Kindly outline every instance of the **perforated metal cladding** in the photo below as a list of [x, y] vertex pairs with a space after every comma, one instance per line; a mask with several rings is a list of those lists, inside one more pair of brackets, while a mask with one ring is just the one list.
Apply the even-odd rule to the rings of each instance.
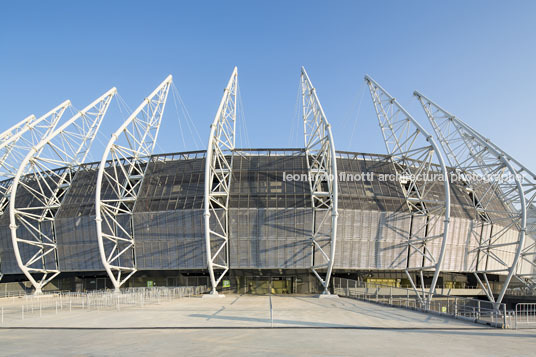
[[136, 212], [146, 212], [169, 211], [188, 209], [202, 209], [204, 200], [204, 158], [198, 158], [194, 159], [190, 159], [167, 161], [150, 161], [144, 182], [139, 194], [135, 209]]
[[473, 236], [474, 232], [475, 221], [458, 217], [455, 217], [450, 220], [448, 237], [443, 265], [443, 270], [448, 271], [469, 272], [473, 271], [476, 263], [476, 249], [478, 246], [478, 240]]
[[206, 267], [206, 260], [202, 210], [181, 210], [177, 211], [153, 212], [135, 212], [134, 217], [134, 228], [136, 243], [137, 264], [139, 269], [201, 269]]
[[[308, 181], [284, 180], [283, 173], [291, 175], [308, 173], [302, 151], [282, 151], [273, 156], [268, 150], [259, 150], [255, 154], [235, 155], [230, 204], [230, 265], [232, 269], [242, 268], [255, 269], [261, 268], [278, 269], [309, 268], [312, 262], [311, 229], [312, 212]], [[202, 153], [183, 154], [157, 156], [151, 160], [135, 208], [133, 229], [136, 243], [138, 269], [205, 269], [204, 227], [202, 218], [204, 183], [204, 157]], [[405, 244], [409, 233], [409, 213], [399, 184], [395, 180], [379, 181], [379, 174], [394, 174], [393, 166], [386, 158], [378, 155], [342, 154], [337, 160], [339, 172], [351, 175], [374, 172], [374, 180], [343, 180], [339, 176], [339, 216], [335, 268], [343, 269], [405, 269], [407, 262], [407, 248]], [[60, 269], [66, 272], [102, 270], [95, 230], [94, 205], [96, 169], [90, 166], [77, 173], [58, 213], [55, 225]], [[476, 250], [482, 229], [467, 191], [458, 181], [451, 184], [452, 214], [443, 271], [473, 271], [476, 260]], [[0, 216], [0, 248], [2, 256], [2, 269], [5, 274], [20, 274], [13, 252], [9, 223], [9, 211]], [[32, 197], [22, 191], [17, 197], [17, 206], [32, 206]], [[502, 238], [504, 242], [517, 239], [517, 231], [513, 230]], [[498, 252], [501, 259], [509, 260], [513, 258], [513, 251]], [[110, 187], [103, 181], [103, 198], [110, 194]], [[500, 202], [493, 201], [494, 208], [499, 209], [494, 218], [500, 219]], [[436, 252], [440, 248], [438, 240], [431, 248]], [[23, 257], [28, 258], [32, 251], [23, 251]], [[433, 192], [440, 196], [444, 193], [438, 189]], [[492, 267], [498, 263], [487, 261]], [[484, 234], [491, 234], [488, 227]], [[442, 227], [436, 226], [437, 233]], [[501, 229], [499, 224], [493, 229]]]
[[[310, 190], [308, 181], [301, 178], [308, 173], [304, 155], [282, 156], [255, 156], [249, 155], [244, 157], [236, 155], [234, 159], [234, 170], [231, 187], [231, 195], [230, 204], [231, 208], [296, 208], [310, 207]], [[300, 178], [295, 181], [295, 176]], [[294, 178], [287, 180], [289, 176]]]
[[305, 180], [289, 180], [283, 175], [302, 175], [308, 173], [304, 155], [282, 156], [235, 156], [233, 177], [231, 186], [230, 211], [230, 268], [310, 268], [312, 261], [311, 257], [312, 251], [310, 239], [312, 226], [312, 214], [309, 183]]
[[339, 174], [339, 207], [342, 209], [351, 209], [393, 211], [404, 209], [405, 202], [403, 193], [399, 183], [392, 180], [381, 180], [389, 175], [397, 175], [391, 162], [384, 160], [380, 161], [366, 160], [359, 158], [338, 158], [337, 162]]
[[14, 253], [13, 248], [11, 237], [11, 232], [9, 226], [9, 219], [5, 222], [6, 211], [0, 219], [1, 223], [0, 230], [0, 246], [2, 262], [1, 268], [3, 274], [22, 274], [22, 272], [18, 266]]
[[151, 161], [137, 202], [133, 218], [134, 224], [134, 235], [136, 243], [136, 261], [138, 269], [202, 269], [206, 267], [206, 259], [203, 216], [204, 182], [204, 158], [194, 158], [169, 161]]
[[384, 269], [402, 269], [406, 268], [407, 250], [406, 244], [409, 228], [409, 211], [405, 202], [402, 190], [398, 182], [388, 179], [388, 175], [396, 175], [392, 163], [385, 159], [379, 160], [366, 160], [361, 157], [352, 157], [348, 158], [339, 158], [337, 162], [339, 173], [339, 216], [338, 223], [335, 268]]
[[312, 213], [309, 209], [301, 208], [277, 209], [269, 208], [261, 209], [231, 209], [231, 230], [232, 234], [230, 247], [232, 268], [309, 268], [311, 264], [312, 247], [310, 242]]
[[385, 269], [404, 269], [406, 265], [407, 249], [406, 244], [409, 225], [409, 215], [402, 213], [398, 213], [362, 210], [339, 210], [339, 216], [335, 264], [336, 268]]
[[[97, 166], [87, 167], [77, 172], [69, 190], [63, 201], [55, 222], [60, 270], [65, 272], [88, 271], [104, 270], [98, 248], [95, 221], [95, 202], [97, 171]], [[112, 188], [107, 180], [103, 180], [101, 196], [104, 200], [112, 196]], [[105, 171], [109, 173], [115, 168], [107, 167]], [[102, 229], [106, 232], [107, 228], [104, 224]]]
[[85, 216], [58, 218], [56, 220], [56, 229], [58, 245], [58, 254], [61, 271], [67, 272], [86, 271], [99, 271], [104, 269], [101, 260], [96, 239], [95, 215]]
[[[82, 170], [77, 173], [69, 189], [68, 193], [65, 197], [58, 213], [57, 218], [62, 218], [95, 215], [95, 198], [96, 190], [97, 170]], [[109, 167], [107, 171], [112, 170]]]

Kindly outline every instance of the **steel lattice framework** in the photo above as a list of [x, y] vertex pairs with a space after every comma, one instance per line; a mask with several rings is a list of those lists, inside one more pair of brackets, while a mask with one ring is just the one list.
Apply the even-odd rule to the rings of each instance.
[[[302, 111], [304, 128], [305, 146], [305, 153], [307, 164], [313, 214], [312, 225], [312, 234], [311, 238], [313, 249], [311, 265], [311, 270], [320, 281], [324, 289], [324, 294], [329, 294], [329, 285], [335, 257], [338, 213], [338, 195], [336, 154], [332, 132], [315, 90], [303, 66], [301, 72]], [[323, 279], [318, 271], [326, 268], [326, 275]], [[317, 250], [321, 254], [316, 254]]]
[[[418, 92], [414, 92], [431, 123], [448, 158], [450, 165], [454, 168], [464, 184], [476, 211], [478, 225], [473, 228], [472, 236], [477, 246], [476, 250], [468, 252], [473, 254], [474, 263], [472, 264], [476, 278], [491, 302], [495, 301], [492, 289], [488, 279], [488, 273], [507, 272], [507, 277], [495, 302], [500, 303], [513, 276], [524, 244], [527, 221], [527, 207], [533, 203], [536, 192], [535, 176], [463, 122]], [[534, 268], [534, 244], [530, 244], [524, 257]], [[521, 182], [518, 174], [526, 174], [527, 182]], [[512, 230], [519, 231], [516, 237], [510, 237]], [[499, 206], [493, 202], [497, 199], [503, 203]], [[509, 262], [505, 254], [514, 255]], [[484, 281], [479, 277], [483, 275]], [[517, 170], [513, 165], [517, 164]]]
[[[67, 100], [39, 118], [35, 118], [33, 115], [27, 118], [17, 125], [17, 130], [9, 135], [2, 134], [2, 138], [7, 138], [0, 143], [0, 177], [11, 178], [15, 177], [20, 163], [31, 149], [33, 147], [39, 143], [42, 138], [47, 137], [54, 129], [66, 110], [72, 104]], [[0, 216], [4, 213], [9, 202], [12, 180], [8, 180], [2, 185], [0, 185]]]
[[[439, 148], [432, 137], [398, 102], [370, 77], [366, 76], [365, 81], [368, 85], [388, 153], [392, 162], [410, 212], [410, 225], [408, 241], [408, 254], [406, 274], [421, 303], [428, 304], [433, 296], [444, 256], [448, 233], [450, 216], [450, 190], [447, 169]], [[424, 271], [433, 271], [433, 278], [428, 293], [425, 292], [423, 275]], [[410, 272], [414, 272], [420, 279], [421, 292], [419, 292]], [[436, 195], [435, 185], [443, 185], [444, 197]], [[439, 165], [433, 165], [434, 154], [437, 158]], [[423, 137], [428, 144], [421, 143]]]
[[[172, 81], [173, 76], [169, 75], [142, 103], [127, 119], [112, 136], [105, 149], [98, 171], [95, 202], [97, 235], [101, 259], [108, 275], [117, 291], [137, 271], [133, 221], [133, 214], [138, 195], [144, 179], [150, 158], [155, 146], [168, 94]], [[106, 188], [110, 189], [111, 193], [105, 194]]]
[[[32, 148], [22, 162], [13, 181], [10, 199], [10, 229], [15, 256], [19, 267], [30, 281], [39, 295], [44, 286], [60, 273], [55, 232], [55, 217], [78, 169], [80, 164], [84, 162], [102, 120], [117, 89], [113, 88], [79, 112]], [[18, 195], [31, 200], [17, 205]]]
[[[211, 127], [205, 164], [204, 207], [205, 241], [206, 245], [207, 265], [212, 287], [211, 295], [218, 295], [216, 288], [229, 269], [229, 214], [228, 210], [233, 163], [233, 152], [235, 148], [235, 133], [237, 108], [238, 75], [236, 66], [226, 87], [216, 115]], [[216, 277], [216, 269], [220, 271]]]
[[26, 131], [29, 125], [36, 120], [36, 116], [32, 114], [22, 120], [0, 134], [0, 143], [6, 142], [19, 133], [22, 132]]

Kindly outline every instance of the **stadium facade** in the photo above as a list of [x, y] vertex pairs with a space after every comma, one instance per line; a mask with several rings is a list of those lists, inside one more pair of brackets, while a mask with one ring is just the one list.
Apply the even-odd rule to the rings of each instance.
[[206, 284], [213, 287], [213, 294], [222, 289], [253, 293], [305, 293], [330, 291], [330, 276], [337, 275], [375, 283], [413, 287], [422, 299], [429, 299], [437, 287], [456, 288], [480, 286], [489, 299], [500, 303], [508, 287], [518, 283], [532, 289], [534, 266], [534, 174], [477, 132], [421, 94], [415, 92], [434, 128], [435, 139], [402, 106], [371, 78], [366, 77], [386, 145], [388, 155], [336, 151], [330, 126], [305, 70], [301, 74], [305, 148], [263, 149], [236, 149], [234, 143], [237, 106], [237, 70], [233, 70], [211, 129], [207, 151], [157, 154], [153, 152], [171, 81], [170, 75], [113, 134], [100, 163], [83, 162], [116, 89], [111, 90], [60, 126], [56, 125], [70, 103], [66, 102], [40, 118], [30, 117], [2, 134], [3, 199], [0, 220], [1, 271], [5, 282], [29, 281], [34, 289], [89, 289], [133, 286]]

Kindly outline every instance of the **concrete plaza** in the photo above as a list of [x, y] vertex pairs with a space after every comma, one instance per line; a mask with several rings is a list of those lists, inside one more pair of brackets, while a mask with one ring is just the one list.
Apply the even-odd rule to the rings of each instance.
[[[532, 355], [536, 347], [536, 333], [532, 330], [500, 330], [449, 318], [342, 298], [334, 299], [320, 299], [304, 296], [271, 296], [229, 295], [222, 299], [188, 298], [139, 307], [94, 311], [76, 310], [17, 319], [7, 319], [0, 330], [0, 355], [156, 355], [334, 355], [373, 355], [388, 356], [411, 355], [461, 356], [490, 355]], [[273, 310], [270, 314], [270, 299]]]

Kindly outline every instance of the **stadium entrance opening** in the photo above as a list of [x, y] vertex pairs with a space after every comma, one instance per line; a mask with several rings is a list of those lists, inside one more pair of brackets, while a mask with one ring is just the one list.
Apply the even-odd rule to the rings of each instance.
[[294, 292], [293, 285], [295, 278], [291, 277], [269, 277], [256, 276], [252, 277], [244, 277], [244, 286], [245, 293], [258, 295], [278, 294], [290, 294]]
[[267, 295], [305, 294], [318, 293], [320, 288], [314, 276], [308, 272], [303, 274], [299, 273], [298, 274], [280, 275], [275, 271], [273, 275], [268, 272], [264, 272], [261, 274], [251, 274], [251, 270], [249, 273], [243, 272], [230, 277], [232, 289], [236, 292], [242, 294]]

